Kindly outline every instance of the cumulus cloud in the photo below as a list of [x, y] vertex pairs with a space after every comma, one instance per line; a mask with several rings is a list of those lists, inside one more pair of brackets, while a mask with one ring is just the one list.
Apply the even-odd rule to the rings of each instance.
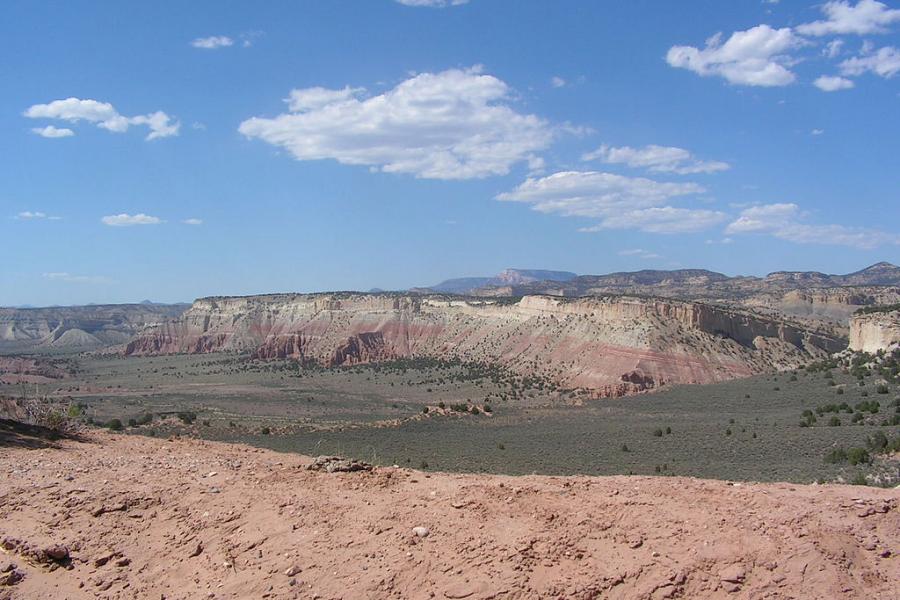
[[855, 85], [852, 80], [838, 76], [821, 76], [814, 81], [814, 85], [823, 91], [828, 92], [838, 91], [853, 88]]
[[811, 135], [815, 136], [819, 136], [824, 134], [826, 130], [822, 129], [812, 129], [810, 133]]
[[801, 35], [818, 36], [848, 34], [863, 35], [885, 33], [889, 31], [888, 26], [894, 23], [900, 22], [900, 10], [888, 8], [885, 4], [876, 0], [861, 0], [855, 5], [845, 0], [827, 1], [821, 8], [827, 19], [797, 26], [797, 30]]
[[133, 215], [122, 213], [117, 215], [105, 216], [101, 218], [101, 222], [106, 225], [120, 227], [125, 226], [148, 225], [156, 225], [164, 222], [157, 217], [140, 213]]
[[188, 218], [183, 221], [184, 224], [195, 226], [198, 226], [203, 224], [203, 220], [198, 218]]
[[727, 170], [731, 167], [726, 162], [698, 160], [687, 150], [681, 148], [649, 145], [642, 148], [622, 147], [611, 147], [603, 144], [598, 150], [582, 155], [584, 161], [599, 160], [608, 164], [623, 164], [635, 168], [645, 168], [653, 172], [684, 174], [709, 173]]
[[869, 53], [862, 56], [853, 57], [841, 62], [839, 66], [841, 71], [844, 75], [855, 76], [870, 72], [884, 78], [890, 78], [900, 72], [900, 50], [894, 47], [884, 47], [875, 52]]
[[234, 40], [227, 36], [221, 35], [223, 36], [211, 36], [203, 38], [196, 38], [191, 43], [192, 47], [203, 49], [215, 49], [232, 46], [234, 44]]
[[47, 138], [60, 138], [69, 137], [74, 135], [74, 131], [67, 128], [59, 128], [49, 125], [42, 128], [32, 128], [31, 131], [37, 135]]
[[609, 173], [569, 171], [560, 172], [541, 178], [529, 178], [512, 191], [498, 195], [497, 200], [522, 202], [543, 213], [600, 219], [599, 224], [581, 230], [594, 231], [615, 228], [626, 228], [658, 233], [671, 233], [696, 231], [723, 220], [725, 215], [716, 211], [687, 209], [668, 206], [667, 202], [677, 197], [703, 193], [706, 189], [694, 183], [666, 183], [644, 178], [633, 178]]
[[242, 122], [238, 130], [249, 138], [257, 138], [287, 150], [298, 160], [333, 159], [343, 164], [368, 166], [385, 172], [411, 174], [420, 178], [443, 179], [467, 179], [506, 174], [515, 163], [533, 161], [536, 152], [547, 147], [555, 135], [554, 129], [538, 116], [519, 113], [510, 106], [511, 91], [506, 83], [475, 68], [416, 75], [380, 95], [367, 96], [363, 89], [346, 87], [342, 89], [309, 88], [293, 90], [287, 100], [288, 112], [272, 118], [254, 117]]
[[555, 76], [551, 78], [551, 83], [552, 87], [556, 88], [560, 88], [566, 86], [567, 82], [563, 77]]
[[397, 2], [406, 6], [442, 8], [449, 6], [456, 6], [466, 4], [470, 1], [468, 0], [394, 0]]
[[753, 86], [784, 86], [795, 82], [796, 76], [789, 68], [794, 61], [786, 52], [803, 44], [802, 40], [795, 35], [790, 28], [774, 29], [767, 25], [760, 25], [744, 31], [735, 31], [723, 44], [721, 32], [710, 38], [703, 49], [690, 46], [675, 46], [669, 49], [666, 58], [669, 65], [690, 70], [702, 76], [719, 76], [734, 84]]
[[[177, 135], [181, 124], [162, 111], [131, 117], [123, 116], [109, 103], [71, 97], [66, 99], [53, 101], [47, 104], [37, 104], [30, 107], [24, 112], [24, 116], [31, 118], [53, 119], [76, 123], [80, 121], [87, 121], [109, 131], [119, 133], [125, 132], [133, 125], [147, 126], [150, 132], [145, 139], [152, 140]], [[68, 131], [67, 135], [74, 135], [70, 129], [55, 131]], [[58, 134], [44, 137], [60, 137]]]
[[742, 210], [738, 218], [729, 224], [726, 229], [727, 234], [756, 233], [770, 234], [780, 239], [803, 244], [841, 245], [861, 249], [872, 249], [887, 244], [900, 245], [900, 235], [892, 234], [877, 230], [832, 224], [809, 224], [804, 222], [806, 216], [795, 203], [777, 203], [750, 207]]
[[66, 272], [50, 272], [42, 274], [44, 278], [55, 281], [59, 281], [67, 283], [107, 284], [113, 282], [110, 278], [103, 276], [77, 275]]

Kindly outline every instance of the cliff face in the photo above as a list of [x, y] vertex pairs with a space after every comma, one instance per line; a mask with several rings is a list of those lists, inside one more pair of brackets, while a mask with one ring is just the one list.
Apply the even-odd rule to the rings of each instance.
[[590, 388], [600, 395], [620, 395], [674, 383], [702, 383], [749, 375], [775, 367], [786, 367], [845, 347], [843, 340], [783, 322], [697, 303], [622, 297], [591, 298], [568, 300], [545, 296], [528, 296], [517, 302], [469, 301], [451, 297], [404, 295], [316, 294], [200, 299], [178, 319], [148, 328], [125, 346], [125, 355], [246, 351], [259, 359], [288, 358], [335, 366], [417, 356], [500, 363], [519, 373], [544, 375], [564, 386]]
[[861, 351], [872, 353], [887, 349], [893, 345], [900, 344], [900, 310], [854, 315], [850, 322], [850, 350]]

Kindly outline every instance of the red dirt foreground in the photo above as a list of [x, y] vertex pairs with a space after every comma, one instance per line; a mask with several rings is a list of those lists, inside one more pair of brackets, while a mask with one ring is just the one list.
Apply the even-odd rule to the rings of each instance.
[[64, 441], [51, 448], [34, 448], [15, 441], [0, 447], [0, 598], [56, 599], [105, 598], [195, 599], [200, 598], [409, 599], [640, 598], [898, 598], [900, 577], [900, 491], [860, 487], [747, 484], [664, 477], [515, 477], [480, 475], [429, 474], [395, 467], [344, 473], [309, 471], [310, 458], [239, 446], [182, 439], [171, 441], [92, 432], [83, 442]]

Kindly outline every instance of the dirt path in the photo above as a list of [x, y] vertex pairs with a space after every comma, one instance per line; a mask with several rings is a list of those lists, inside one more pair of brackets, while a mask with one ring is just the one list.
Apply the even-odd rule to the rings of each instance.
[[[370, 598], [570, 599], [607, 598], [896, 598], [900, 576], [900, 491], [859, 487], [743, 484], [665, 477], [517, 477], [435, 474], [381, 467], [371, 472], [325, 474], [304, 469], [311, 459], [241, 446], [189, 440], [172, 441], [92, 432], [85, 442], [62, 442], [55, 448], [0, 447], [0, 580], [19, 581], [0, 587], [0, 598], [149, 598], [154, 599], [243, 598], [365, 599]], [[424, 538], [412, 532], [416, 526], [428, 529]]]

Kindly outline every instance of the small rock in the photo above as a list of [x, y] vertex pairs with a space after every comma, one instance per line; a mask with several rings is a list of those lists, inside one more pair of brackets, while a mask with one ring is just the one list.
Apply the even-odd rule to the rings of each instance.
[[192, 551], [187, 557], [192, 558], [198, 556], [203, 552], [203, 548], [202, 544], [198, 542], [195, 547]]
[[422, 526], [417, 526], [412, 529], [412, 533], [416, 536], [420, 538], [425, 538], [430, 534], [430, 530], [426, 527]]
[[284, 574], [288, 577], [293, 577], [301, 572], [302, 570], [299, 566], [295, 565], [293, 565], [286, 570]]
[[44, 554], [48, 557], [53, 560], [60, 561], [64, 560], [69, 557], [69, 552], [67, 548], [63, 545], [55, 544], [44, 549]]
[[736, 564], [725, 568], [719, 572], [720, 580], [728, 583], [739, 584], [743, 583], [746, 577], [746, 572], [742, 565]]

